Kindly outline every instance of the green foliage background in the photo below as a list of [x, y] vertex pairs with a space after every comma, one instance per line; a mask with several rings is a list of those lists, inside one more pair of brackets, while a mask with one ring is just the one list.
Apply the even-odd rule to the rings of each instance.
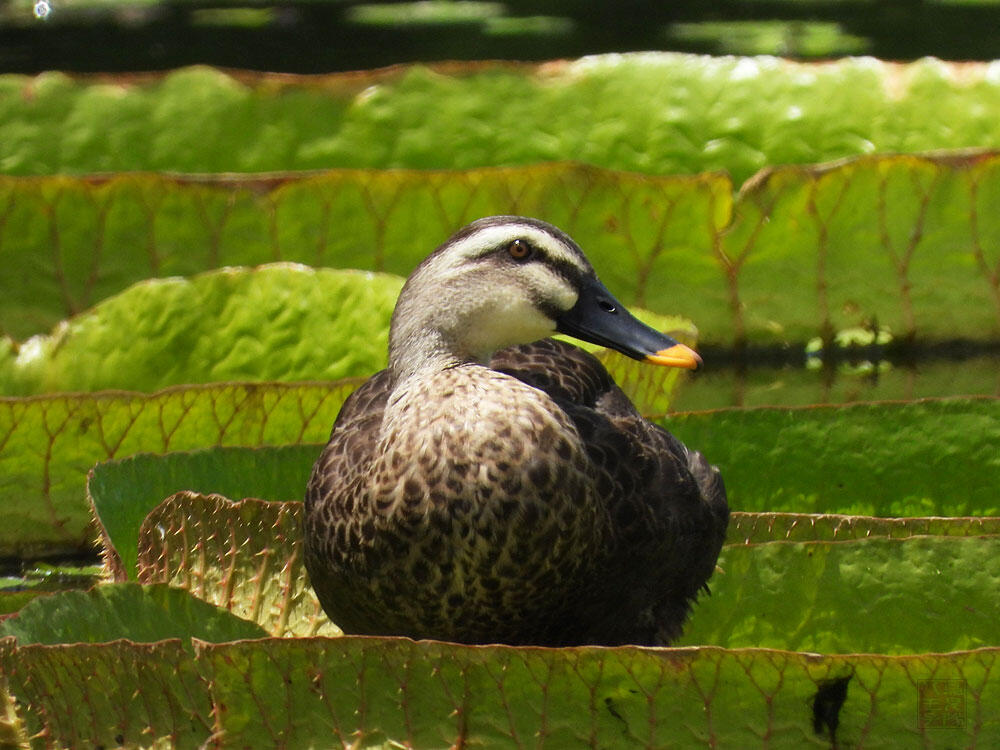
[[[960, 339], [988, 347], [1000, 339], [1000, 156], [998, 79], [990, 65], [951, 66], [931, 60], [900, 66], [859, 59], [812, 66], [770, 59], [638, 54], [534, 65], [464, 64], [307, 78], [189, 69], [145, 77], [0, 76], [0, 463], [0, 554], [24, 556], [103, 549], [105, 580], [89, 591], [36, 596], [17, 581], [0, 587], [0, 639], [0, 745], [228, 745], [589, 746], [883, 746], [902, 737], [926, 747], [1000, 743], [996, 682], [1000, 407], [996, 397], [666, 414], [676, 378], [601, 354], [639, 406], [721, 467], [736, 514], [711, 589], [697, 607], [680, 649], [520, 649], [344, 637], [323, 617], [302, 569], [298, 520], [304, 480], [346, 394], [384, 363], [387, 320], [404, 275], [452, 231], [482, 214], [523, 213], [553, 221], [577, 238], [607, 284], [656, 326], [713, 347], [832, 345], [838, 333], [867, 330], [916, 347]], [[814, 711], [831, 680], [849, 680], [835, 736]]]

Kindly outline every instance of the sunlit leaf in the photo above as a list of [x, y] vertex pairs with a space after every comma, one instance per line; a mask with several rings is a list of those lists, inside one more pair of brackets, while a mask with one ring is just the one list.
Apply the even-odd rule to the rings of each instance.
[[1000, 641], [996, 623], [1000, 617], [1000, 600], [995, 594], [1000, 581], [1000, 536], [949, 538], [915, 536], [904, 539], [871, 538], [847, 541], [787, 542], [727, 546], [720, 557], [719, 570], [710, 581], [713, 595], [701, 598], [680, 643], [692, 645], [717, 645], [733, 648], [752, 646], [823, 653], [936, 653], [999, 645]]
[[[346, 170], [274, 177], [224, 175], [206, 178], [129, 174], [98, 178], [0, 178], [0, 256], [7, 270], [0, 281], [0, 330], [18, 339], [47, 331], [65, 317], [76, 314], [142, 280], [157, 277], [188, 276], [225, 266], [252, 266], [277, 261], [391, 272], [403, 277], [462, 224], [489, 214], [524, 214], [548, 220], [574, 235], [611, 289], [625, 301], [676, 315], [668, 295], [687, 278], [672, 278], [676, 261], [711, 265], [712, 238], [727, 220], [733, 184], [721, 173], [687, 177], [652, 177], [564, 164], [505, 169], [442, 172]], [[339, 299], [313, 302], [317, 312], [339, 308]], [[193, 294], [192, 286], [173, 280], [176, 297]], [[285, 300], [290, 292], [276, 289], [276, 301]], [[294, 309], [283, 314], [282, 319], [301, 313]]]
[[78, 551], [91, 545], [90, 514], [86, 501], [85, 484], [88, 470], [97, 462], [142, 452], [160, 453], [216, 446], [262, 446], [325, 441], [342, 402], [357, 385], [357, 380], [328, 384], [226, 384], [172, 388], [152, 394], [122, 393], [70, 394], [25, 398], [0, 398], [0, 501], [3, 505], [5, 522], [0, 529], [0, 555], [22, 556]]
[[[740, 191], [737, 216], [721, 247], [736, 276], [730, 285], [731, 325], [750, 339], [805, 342], [813, 335], [831, 336], [846, 329], [868, 329], [896, 340], [995, 340], [1000, 333], [1000, 254], [996, 251], [1000, 225], [996, 213], [988, 208], [1000, 193], [1000, 160], [994, 154], [968, 153], [932, 157], [876, 156], [827, 166], [769, 168], [758, 175]], [[706, 332], [716, 329], [680, 299], [678, 311], [693, 317]]]
[[[765, 735], [767, 747], [798, 748], [817, 742], [830, 746], [829, 729], [813, 715], [816, 697], [826, 680], [850, 678], [845, 702], [838, 712], [838, 742], [858, 748], [897, 744], [903, 736], [936, 747], [938, 742], [987, 745], [1000, 739], [1000, 723], [988, 707], [1000, 697], [992, 672], [999, 654], [996, 649], [935, 656], [910, 657], [809, 655], [767, 650], [527, 649], [469, 647], [398, 640], [344, 638], [279, 640], [264, 648], [254, 644], [206, 645], [200, 652], [210, 672], [213, 700], [228, 707], [220, 722], [233, 744], [264, 742], [310, 743], [321, 736], [331, 743], [424, 747], [523, 745], [657, 748], [679, 746], [759, 747]], [[928, 680], [956, 680], [966, 712], [930, 711], [925, 698]], [[951, 719], [954, 724], [945, 730], [931, 720]]]
[[1000, 398], [957, 398], [899, 403], [880, 403], [781, 409], [736, 409], [675, 415], [664, 421], [665, 426], [689, 446], [702, 451], [711, 462], [719, 466], [726, 483], [731, 508], [738, 510], [846, 513], [876, 516], [1000, 516], [1000, 451]]
[[[251, 641], [228, 644], [198, 644], [194, 658], [175, 641], [148, 645], [120, 643], [66, 647], [0, 645], [0, 661], [18, 696], [40, 716], [51, 740], [63, 745], [146, 744], [158, 737], [171, 738], [174, 745], [198, 745], [208, 739], [213, 719], [224, 744], [304, 746], [331, 745], [434, 747], [540, 745], [653, 748], [714, 744], [720, 747], [759, 747], [765, 735], [768, 747], [787, 748], [831, 744], [828, 720], [835, 717], [837, 742], [857, 748], [895, 746], [903, 737], [927, 747], [991, 746], [1000, 741], [1000, 724], [991, 708], [1000, 697], [994, 675], [1000, 650], [988, 649], [939, 655], [904, 656], [800, 654], [762, 649], [521, 649], [506, 647], [472, 647], [410, 640], [348, 637]], [[842, 705], [815, 708], [833, 680], [847, 685]]]
[[768, 542], [849, 541], [880, 537], [891, 539], [904, 539], [916, 536], [953, 537], [1000, 535], [1000, 517], [879, 517], [826, 514], [736, 511], [731, 513], [726, 542], [731, 545], [744, 545]]
[[403, 280], [389, 275], [318, 269], [282, 264], [252, 269], [229, 268], [186, 279], [154, 280], [137, 284], [56, 328], [51, 336], [32, 338], [16, 356], [0, 363], [0, 391], [13, 395], [110, 389], [152, 391], [173, 385], [234, 381], [283, 381], [332, 380], [371, 374], [385, 366], [388, 343], [388, 322]]
[[[235, 498], [260, 497], [275, 501], [302, 501], [309, 474], [322, 446], [307, 444], [254, 449], [218, 447], [198, 451], [170, 453], [166, 455], [139, 454], [122, 460], [102, 462], [96, 465], [88, 477], [87, 491], [100, 526], [106, 561], [117, 580], [136, 579], [137, 540], [141, 523], [163, 500], [183, 490], [213, 493]], [[204, 539], [211, 543], [229, 545], [236, 532], [230, 529], [223, 533], [220, 526], [218, 538], [208, 540], [208, 535], [192, 537], [189, 541], [194, 545]], [[253, 539], [260, 544], [261, 537]]]
[[45, 732], [51, 743], [64, 747], [192, 747], [207, 741], [212, 728], [211, 705], [206, 686], [199, 674], [200, 670], [187, 645], [178, 639], [139, 644], [122, 640], [110, 643], [62, 645], [23, 645], [15, 647], [13, 638], [0, 640], [0, 670], [18, 700], [29, 735]]
[[88, 591], [66, 591], [35, 599], [20, 610], [18, 614], [0, 623], [0, 637], [9, 635], [17, 638], [19, 644], [98, 643], [122, 639], [150, 643], [171, 638], [198, 638], [215, 642], [259, 637], [265, 634], [260, 627], [178, 589], [160, 585], [141, 586], [134, 583], [98, 585]]
[[[581, 245], [610, 289], [625, 303], [694, 320], [704, 344], [803, 344], [814, 338], [832, 341], [840, 331], [869, 331], [892, 344], [963, 339], [986, 342], [1000, 337], [1000, 219], [988, 208], [1000, 198], [1000, 157], [992, 153], [960, 153], [931, 156], [874, 156], [828, 165], [767, 168], [733, 195], [734, 184], [724, 175], [653, 177], [565, 164], [449, 172], [341, 170], [322, 174], [201, 179], [144, 175], [107, 178], [0, 178], [0, 256], [6, 267], [0, 299], [0, 329], [19, 339], [40, 332], [143, 279], [280, 260], [409, 274], [418, 262], [462, 224], [486, 214], [519, 213], [546, 219], [568, 231]], [[211, 342], [233, 336], [248, 317], [218, 308], [221, 282], [159, 282], [175, 292], [167, 312], [194, 317], [194, 287], [216, 287], [206, 302], [216, 317], [195, 322]], [[334, 299], [314, 300], [294, 282], [270, 285], [262, 301], [280, 328], [308, 312], [356, 311]], [[0, 345], [0, 373], [40, 356], [41, 342], [17, 344]], [[226, 366], [247, 369], [247, 347], [236, 349]], [[279, 308], [289, 300], [310, 306], [308, 310]], [[161, 378], [183, 364], [170, 359]], [[287, 357], [277, 357], [274, 367], [288, 367]], [[377, 310], [392, 303], [378, 296]], [[90, 375], [76, 374], [82, 388]], [[342, 351], [328, 361], [341, 362]]]
[[340, 632], [325, 616], [309, 584], [302, 557], [301, 503], [279, 503], [248, 499], [235, 503], [219, 496], [180, 493], [168, 499], [152, 511], [143, 522], [138, 535], [138, 580], [145, 583], [162, 582], [188, 590], [205, 600], [261, 625], [272, 635], [336, 635]]
[[660, 174], [726, 169], [740, 182], [766, 164], [818, 162], [874, 152], [908, 153], [939, 148], [1000, 146], [995, 103], [999, 85], [988, 64], [965, 63], [959, 66], [929, 59], [902, 66], [861, 58], [809, 65], [771, 58], [709, 57], [666, 53], [635, 53], [538, 64], [478, 63], [403, 66], [381, 71], [313, 77], [243, 73], [232, 75], [206, 68], [190, 68], [157, 76], [75, 79], [57, 73], [0, 78], [0, 163], [8, 174], [38, 174], [155, 171], [188, 172], [269, 172], [337, 167], [435, 169], [528, 164], [543, 161], [574, 159], [610, 168]]

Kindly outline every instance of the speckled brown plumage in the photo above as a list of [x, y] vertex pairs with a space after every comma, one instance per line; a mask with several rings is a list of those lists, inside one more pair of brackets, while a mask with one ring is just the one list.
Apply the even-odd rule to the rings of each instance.
[[601, 644], [666, 644], [678, 636], [692, 602], [713, 571], [729, 517], [719, 472], [660, 428], [642, 418], [596, 358], [571, 345], [543, 338], [554, 330], [613, 347], [632, 357], [667, 366], [694, 367], [699, 362], [696, 353], [635, 320], [600, 282], [576, 243], [553, 226], [523, 217], [489, 217], [464, 228], [422, 262], [404, 285], [391, 322], [389, 366], [348, 397], [308, 484], [304, 522], [305, 561], [314, 588], [327, 614], [348, 633], [398, 635], [465, 642], [552, 645]]
[[729, 512], [719, 473], [662, 429], [642, 418], [596, 359], [566, 342], [546, 340], [497, 352], [489, 369], [473, 364], [447, 370], [413, 397], [418, 432], [378, 435], [390, 384], [387, 370], [376, 375], [347, 400], [309, 483], [306, 520], [307, 564], [323, 607], [347, 633], [407, 635], [473, 643], [490, 642], [545, 645], [600, 644], [665, 644], [678, 636], [691, 602], [712, 573], [725, 532]]

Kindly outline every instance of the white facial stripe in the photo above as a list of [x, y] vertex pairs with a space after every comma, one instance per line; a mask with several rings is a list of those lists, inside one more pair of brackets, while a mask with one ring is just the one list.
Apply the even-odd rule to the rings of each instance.
[[449, 254], [456, 259], [457, 264], [479, 256], [516, 239], [525, 239], [555, 261], [573, 265], [583, 273], [587, 271], [577, 254], [555, 237], [535, 226], [518, 223], [506, 223], [483, 228], [454, 244], [450, 249]]
[[567, 311], [575, 305], [578, 297], [578, 292], [565, 278], [548, 267], [541, 264], [527, 264], [519, 271], [531, 280], [533, 289], [543, 289], [547, 291], [550, 301], [554, 302], [560, 310]]

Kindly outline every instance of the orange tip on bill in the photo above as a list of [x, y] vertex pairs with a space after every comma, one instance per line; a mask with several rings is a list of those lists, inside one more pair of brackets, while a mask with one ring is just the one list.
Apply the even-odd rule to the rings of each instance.
[[682, 344], [677, 344], [668, 348], [646, 356], [646, 361], [657, 365], [677, 367], [694, 370], [698, 368], [702, 363], [701, 357], [692, 349]]

